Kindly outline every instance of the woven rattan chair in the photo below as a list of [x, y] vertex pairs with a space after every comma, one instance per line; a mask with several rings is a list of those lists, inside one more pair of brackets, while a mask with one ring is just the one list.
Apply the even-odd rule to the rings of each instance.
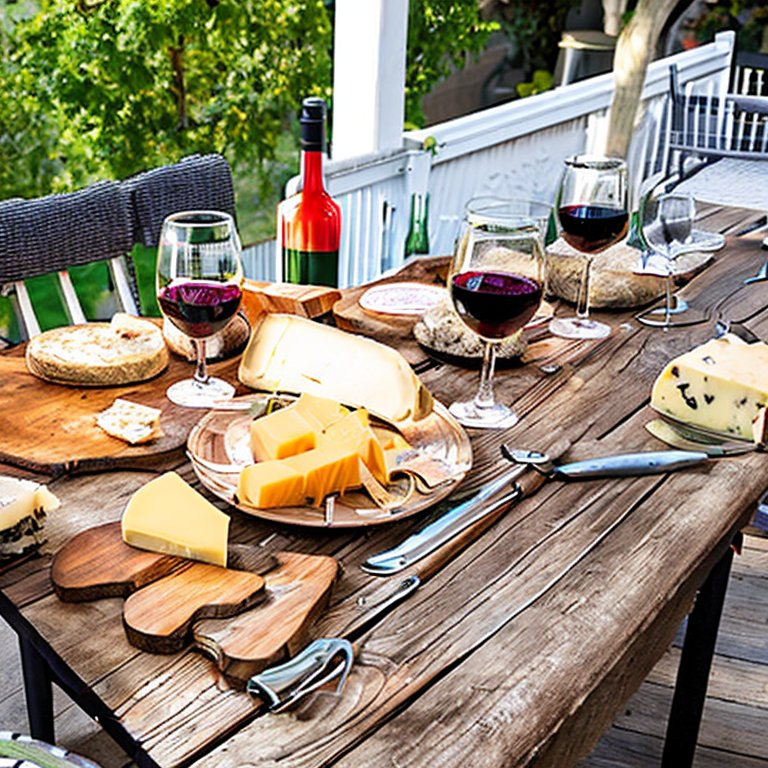
[[13, 199], [0, 202], [0, 291], [12, 295], [27, 338], [40, 333], [40, 325], [25, 280], [42, 275], [56, 273], [69, 323], [85, 322], [86, 318], [73, 286], [68, 270], [72, 267], [104, 260], [108, 262], [119, 308], [132, 314], [139, 314], [140, 305], [133, 263], [129, 256], [135, 244], [155, 247], [166, 215], [183, 210], [216, 209], [235, 215], [235, 199], [231, 170], [226, 160], [219, 155], [194, 155], [174, 164], [150, 170], [121, 182], [103, 181], [76, 192], [31, 200]]
[[116, 294], [123, 309], [134, 314], [138, 312], [137, 294], [130, 264], [126, 257], [133, 245], [133, 226], [129, 195], [119, 183], [103, 181], [76, 192], [29, 200], [13, 199], [0, 202], [0, 288], [6, 294], [13, 294], [18, 312], [29, 338], [40, 332], [40, 325], [24, 280], [47, 274], [57, 275], [63, 301], [70, 323], [80, 323], [86, 320], [68, 271], [71, 267], [106, 260], [109, 265]]
[[184, 159], [178, 163], [144, 172], [123, 182], [130, 194], [133, 214], [133, 234], [135, 242], [148, 246], [157, 245], [163, 221], [171, 213], [188, 210], [219, 210], [235, 216], [235, 198], [231, 170], [226, 160], [219, 155], [212, 154], [203, 156], [195, 155]]

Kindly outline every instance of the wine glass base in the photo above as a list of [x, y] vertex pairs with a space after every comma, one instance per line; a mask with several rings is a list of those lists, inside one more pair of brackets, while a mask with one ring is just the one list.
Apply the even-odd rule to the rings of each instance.
[[213, 408], [217, 401], [232, 399], [236, 389], [230, 384], [218, 378], [209, 377], [204, 384], [194, 379], [187, 379], [177, 382], [167, 389], [166, 395], [171, 402], [182, 407], [199, 408]]
[[694, 316], [688, 317], [671, 317], [667, 320], [663, 311], [660, 313], [650, 312], [637, 315], [635, 319], [641, 324], [649, 327], [658, 328], [686, 327], [699, 324], [706, 321], [706, 317], [698, 317]]
[[462, 426], [474, 428], [490, 428], [499, 429], [513, 427], [519, 420], [516, 414], [509, 408], [503, 404], [497, 403], [489, 407], [479, 408], [474, 401], [452, 403], [448, 410]]
[[549, 322], [549, 330], [553, 335], [564, 338], [575, 339], [597, 339], [604, 338], [610, 335], [612, 331], [611, 327], [603, 323], [588, 318], [571, 317], [567, 318], [555, 318]]

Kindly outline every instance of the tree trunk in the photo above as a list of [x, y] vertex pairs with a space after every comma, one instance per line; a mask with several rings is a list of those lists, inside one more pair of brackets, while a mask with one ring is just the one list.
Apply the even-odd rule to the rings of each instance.
[[614, 92], [611, 106], [606, 154], [612, 156], [626, 157], [634, 128], [648, 64], [655, 52], [659, 36], [668, 18], [678, 5], [680, 0], [639, 0], [632, 18], [619, 35], [614, 60]]

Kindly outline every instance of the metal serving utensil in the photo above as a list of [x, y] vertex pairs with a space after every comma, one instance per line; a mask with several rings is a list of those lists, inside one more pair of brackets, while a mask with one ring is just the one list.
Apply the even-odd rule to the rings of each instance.
[[690, 450], [703, 451], [713, 458], [740, 455], [761, 449], [757, 444], [747, 441], [728, 440], [711, 433], [699, 430], [689, 426], [670, 422], [663, 419], [654, 419], [645, 425], [646, 430], [652, 435], [663, 442], [675, 448], [683, 450]]
[[513, 463], [532, 467], [547, 477], [578, 480], [582, 479], [612, 477], [628, 477], [653, 474], [659, 474], [700, 464], [708, 461], [709, 457], [703, 450], [691, 451], [657, 451], [620, 454], [589, 459], [557, 466], [549, 455], [541, 452], [521, 449], [512, 449], [502, 444], [502, 454]]

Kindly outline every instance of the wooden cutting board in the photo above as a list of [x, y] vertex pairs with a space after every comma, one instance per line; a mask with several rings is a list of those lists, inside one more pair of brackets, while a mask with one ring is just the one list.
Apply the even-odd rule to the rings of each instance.
[[51, 577], [56, 594], [66, 602], [87, 601], [104, 597], [125, 596], [123, 622], [129, 642], [147, 652], [174, 653], [191, 644], [213, 658], [218, 667], [233, 683], [242, 686], [250, 677], [268, 666], [292, 655], [306, 645], [311, 625], [325, 606], [338, 569], [333, 557], [285, 552], [276, 553], [277, 567], [262, 575], [194, 562], [183, 558], [147, 552], [126, 545], [122, 540], [120, 522], [115, 522], [89, 529], [75, 536], [53, 557]]
[[414, 326], [418, 320], [419, 316], [401, 316], [367, 311], [360, 306], [359, 299], [370, 287], [399, 282], [417, 282], [444, 286], [451, 257], [417, 257], [409, 262], [395, 274], [362, 286], [345, 290], [343, 297], [333, 306], [333, 313], [337, 327], [351, 332], [374, 337], [379, 341], [396, 344], [400, 339], [411, 339]]
[[[89, 388], [47, 383], [28, 372], [24, 357], [15, 355], [0, 355], [0, 461], [52, 475], [72, 472], [119, 468], [142, 468], [156, 466], [159, 458], [175, 453], [184, 448], [189, 430], [203, 416], [203, 410], [176, 407], [165, 396], [166, 389], [174, 382], [192, 376], [193, 365], [174, 357], [165, 371], [150, 381], [118, 387]], [[119, 397], [161, 409], [161, 424], [164, 436], [150, 443], [134, 446], [108, 435], [96, 425], [95, 417]], [[238, 358], [209, 366], [210, 372], [236, 384]]]

